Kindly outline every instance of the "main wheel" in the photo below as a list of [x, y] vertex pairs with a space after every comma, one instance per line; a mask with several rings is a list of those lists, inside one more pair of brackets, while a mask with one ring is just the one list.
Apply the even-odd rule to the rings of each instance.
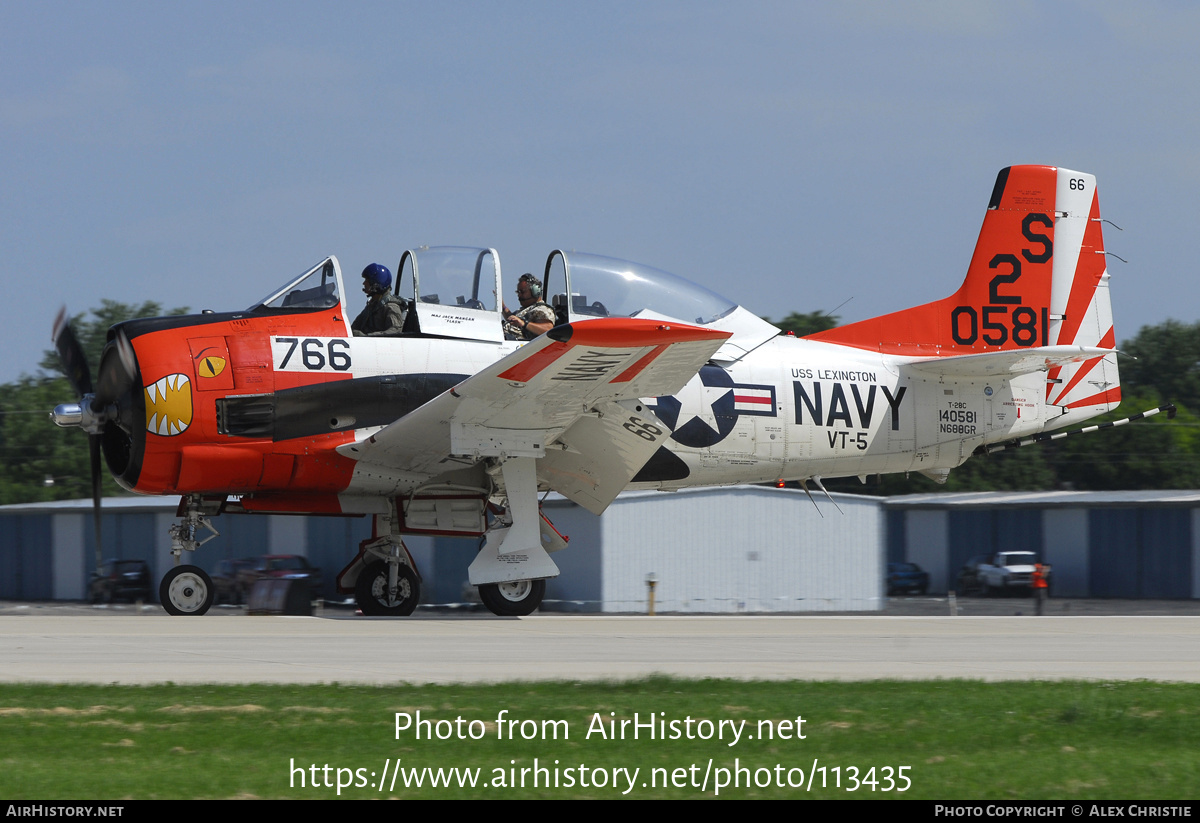
[[198, 567], [190, 565], [181, 565], [174, 568], [165, 575], [161, 582], [159, 589], [160, 602], [168, 614], [179, 616], [197, 616], [205, 614], [211, 606], [214, 599], [215, 589], [210, 578], [206, 572]]
[[492, 584], [485, 584], [478, 586], [480, 597], [485, 606], [494, 614], [500, 616], [525, 616], [530, 614], [541, 605], [545, 592], [545, 579], [523, 580]]
[[397, 588], [394, 597], [388, 594], [388, 563], [381, 561], [376, 561], [366, 566], [359, 574], [355, 588], [356, 601], [365, 616], [407, 616], [412, 614], [419, 600], [420, 586], [416, 574], [411, 567], [404, 564], [398, 566]]

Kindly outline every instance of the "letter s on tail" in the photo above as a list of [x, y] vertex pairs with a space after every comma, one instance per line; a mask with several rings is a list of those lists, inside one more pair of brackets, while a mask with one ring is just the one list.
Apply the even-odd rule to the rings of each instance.
[[955, 356], [1007, 350], [1032, 350], [1048, 346], [1077, 346], [1110, 349], [1112, 354], [1048, 369], [1044, 404], [1057, 408], [1060, 418], [1047, 425], [1052, 428], [1114, 409], [1121, 398], [1104, 247], [1094, 175], [1048, 166], [1012, 166], [999, 172], [965, 281], [953, 296], [935, 302], [811, 335], [810, 339], [916, 358]]

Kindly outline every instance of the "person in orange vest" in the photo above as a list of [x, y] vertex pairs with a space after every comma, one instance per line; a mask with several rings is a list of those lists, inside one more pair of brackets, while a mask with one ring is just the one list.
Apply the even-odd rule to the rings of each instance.
[[1036, 614], [1040, 617], [1043, 613], [1043, 605], [1047, 594], [1048, 584], [1048, 578], [1050, 571], [1050, 564], [1036, 563], [1033, 571], [1031, 584], [1034, 591]]

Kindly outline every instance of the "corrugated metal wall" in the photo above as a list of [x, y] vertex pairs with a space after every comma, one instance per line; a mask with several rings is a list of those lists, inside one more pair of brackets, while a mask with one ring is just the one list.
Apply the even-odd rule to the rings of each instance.
[[0, 577], [0, 598], [13, 599], [49, 599], [53, 596], [52, 554], [52, 535], [50, 515], [0, 515]]
[[1053, 565], [1051, 592], [1052, 596], [1078, 597], [1087, 596], [1089, 591], [1090, 547], [1090, 533], [1087, 510], [1080, 508], [1044, 509], [1043, 520], [1043, 557]]
[[801, 491], [757, 488], [682, 491], [674, 494], [635, 494], [617, 499], [600, 521], [603, 551], [602, 598], [605, 612], [645, 612], [647, 604], [647, 574], [657, 575], [656, 602], [659, 610], [673, 612], [778, 612], [868, 610], [882, 607], [884, 522], [881, 501], [838, 495], [841, 515], [827, 499], [817, 499], [824, 517]]
[[[919, 507], [907, 508], [893, 504], [889, 512], [889, 535], [903, 533], [904, 559], [919, 563], [931, 573], [931, 592], [943, 592], [954, 586], [958, 571], [971, 556], [1005, 550], [1034, 550], [1055, 567], [1051, 593], [1058, 596], [1174, 599], [1200, 597], [1200, 510], [1189, 506], [1120, 505], [1104, 502], [1057, 508], [1036, 505], [956, 506], [950, 503], [941, 507], [923, 500]], [[892, 521], [898, 516], [903, 528]], [[889, 546], [889, 558], [896, 554]]]
[[1139, 598], [1192, 598], [1192, 554], [1191, 511], [1183, 508], [1109, 508], [1089, 511], [1089, 525], [1092, 544], [1090, 562], [1089, 589], [1093, 596]]
[[952, 567], [947, 558], [949, 554], [948, 542], [949, 532], [947, 513], [943, 510], [914, 510], [903, 512], [906, 516], [905, 539], [908, 552], [906, 556], [898, 559], [914, 562], [930, 574], [929, 591], [933, 593], [943, 592], [954, 585], [954, 577], [948, 575], [946, 571]]
[[906, 512], [895, 510], [885, 511], [887, 533], [886, 534], [887, 562], [903, 562], [907, 555], [906, 522]]

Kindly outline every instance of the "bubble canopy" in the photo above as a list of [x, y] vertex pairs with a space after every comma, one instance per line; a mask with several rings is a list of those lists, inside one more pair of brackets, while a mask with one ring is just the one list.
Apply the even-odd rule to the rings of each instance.
[[[735, 360], [778, 334], [779, 330], [726, 298], [681, 277], [653, 267], [606, 256], [558, 249], [550, 253], [545, 263], [543, 299], [554, 308], [556, 325], [609, 317], [623, 317], [680, 322], [728, 331], [731, 337], [714, 356], [714, 360]], [[504, 343], [500, 255], [494, 248], [456, 247], [422, 247], [404, 252], [393, 281], [394, 293], [409, 306], [404, 328], [395, 338], [440, 337]], [[338, 260], [330, 257], [279, 287], [246, 311], [257, 314], [282, 314], [327, 311], [338, 306], [347, 297]]]
[[545, 270], [545, 298], [560, 316], [566, 314], [569, 321], [597, 317], [664, 316], [699, 325], [707, 325], [733, 312], [737, 307], [733, 302], [697, 284], [657, 268], [601, 255], [555, 250], [548, 258]]

